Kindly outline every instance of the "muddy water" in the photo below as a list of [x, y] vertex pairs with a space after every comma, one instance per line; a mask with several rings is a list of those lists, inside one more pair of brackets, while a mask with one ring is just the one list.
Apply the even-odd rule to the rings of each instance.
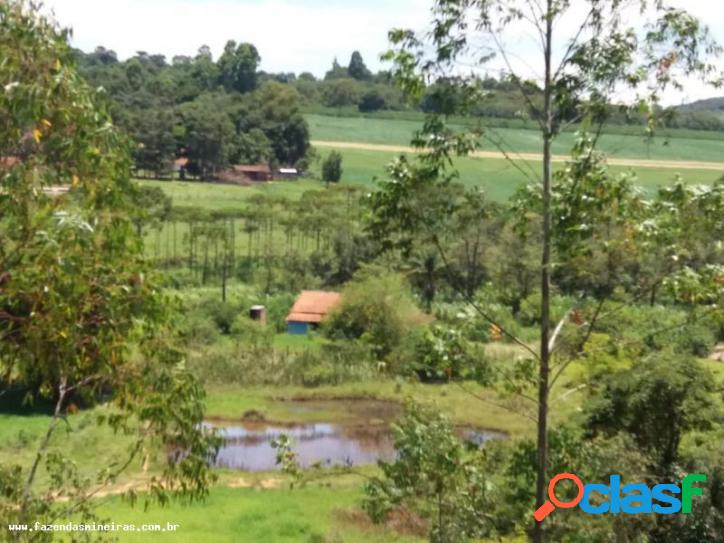
[[[215, 423], [225, 441], [218, 453], [215, 464], [219, 467], [249, 471], [265, 471], [276, 470], [276, 451], [271, 445], [272, 440], [284, 433], [290, 437], [299, 461], [305, 468], [318, 463], [327, 466], [370, 464], [380, 460], [390, 460], [394, 458], [394, 452], [390, 424], [400, 413], [399, 405], [389, 402], [379, 402], [367, 400], [327, 400], [294, 402], [289, 405], [291, 411], [299, 413], [324, 415], [334, 412], [336, 422], [321, 422], [290, 424], [280, 424], [261, 422], [236, 422], [222, 425]], [[459, 429], [460, 437], [477, 445], [502, 436], [494, 432], [466, 429]]]
[[272, 440], [282, 434], [286, 434], [291, 440], [299, 461], [305, 468], [320, 461], [324, 465], [347, 465], [373, 463], [380, 458], [393, 458], [393, 449], [389, 429], [385, 425], [369, 426], [358, 426], [324, 423], [298, 424], [287, 427], [254, 423], [242, 424], [225, 427], [220, 431], [225, 441], [217, 456], [216, 466], [251, 471], [264, 471], [277, 469], [275, 458], [276, 452], [271, 445]]

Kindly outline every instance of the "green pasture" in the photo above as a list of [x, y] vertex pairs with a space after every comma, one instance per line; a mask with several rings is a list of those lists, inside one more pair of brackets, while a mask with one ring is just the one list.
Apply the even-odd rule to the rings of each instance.
[[[541, 163], [537, 161], [517, 161], [515, 165], [506, 159], [470, 158], [455, 159], [455, 167], [459, 173], [459, 182], [466, 186], [478, 186], [494, 201], [505, 201], [520, 187], [540, 175]], [[342, 149], [343, 161], [343, 182], [373, 187], [375, 178], [384, 179], [386, 167], [399, 153], [352, 149]], [[636, 173], [637, 183], [648, 192], [654, 190], [658, 187], [673, 182], [679, 175], [686, 182], [692, 184], [711, 184], [724, 173], [712, 170], [654, 168], [611, 166], [610, 171], [615, 174], [630, 171]], [[331, 149], [319, 146], [318, 150], [322, 156], [326, 155]], [[554, 163], [555, 170], [565, 167], [563, 163]], [[722, 143], [722, 155], [724, 158], [724, 143]]]
[[[693, 131], [662, 131], [652, 140], [642, 135], [617, 133], [617, 127], [610, 127], [611, 133], [602, 134], [599, 141], [599, 149], [612, 156], [625, 158], [701, 161], [724, 161], [724, 134], [715, 132]], [[306, 114], [312, 140], [354, 142], [380, 144], [409, 145], [414, 132], [422, 128], [421, 120], [392, 119], [361, 117], [347, 117], [312, 114]], [[497, 142], [503, 142], [509, 151], [541, 153], [542, 145], [540, 133], [534, 129], [516, 128], [487, 128], [487, 136]], [[569, 155], [575, 136], [574, 132], [564, 132], [558, 136], [553, 145], [554, 154]], [[497, 147], [485, 137], [482, 143], [482, 150], [497, 151]], [[452, 124], [453, 128], [461, 129], [462, 125]]]
[[100, 514], [116, 523], [159, 524], [164, 527], [169, 523], [180, 525], [175, 532], [115, 533], [121, 542], [154, 543], [158, 542], [193, 543], [209, 540], [209, 534], [213, 534], [213, 541], [221, 543], [322, 543], [326, 541], [342, 541], [346, 543], [411, 543], [423, 540], [397, 534], [391, 530], [375, 526], [366, 519], [359, 509], [362, 492], [359, 477], [351, 478], [333, 478], [325, 483], [292, 490], [285, 485], [274, 489], [214, 487], [205, 503], [186, 505], [175, 503], [163, 508], [154, 507], [146, 512], [141, 505], [133, 507], [116, 497], [101, 508]]
[[[139, 183], [160, 187], [172, 198], [174, 206], [197, 206], [208, 209], [245, 209], [249, 198], [257, 194], [272, 194], [297, 200], [304, 191], [324, 189], [325, 184], [314, 179], [304, 179], [296, 181], [279, 181], [248, 186], [195, 182], [143, 180]], [[477, 158], [459, 158], [454, 161], [459, 174], [459, 182], [469, 187], [476, 186], [482, 188], [494, 201], [506, 201], [517, 188], [533, 179], [540, 172], [541, 164], [536, 161], [517, 161], [518, 168], [505, 159]], [[387, 165], [400, 154], [391, 152], [351, 149], [342, 149], [343, 161], [343, 173], [342, 184], [357, 185], [371, 189], [375, 188], [375, 179], [385, 179]], [[689, 184], [711, 184], [724, 174], [715, 170], [654, 168], [610, 166], [612, 173], [635, 172], [638, 185], [651, 192], [661, 185], [669, 184], [679, 177]], [[321, 156], [325, 156], [333, 149], [320, 146], [316, 148]], [[316, 163], [312, 169], [312, 175], [318, 178], [320, 166]], [[562, 168], [564, 164], [556, 163], [554, 169]], [[724, 157], [724, 142], [722, 145], [722, 157]]]
[[[312, 168], [312, 178], [293, 181], [278, 181], [247, 186], [189, 181], [160, 181], [140, 180], [139, 183], [162, 188], [172, 199], [174, 206], [195, 206], [210, 210], [249, 210], [249, 199], [259, 194], [274, 195], [297, 201], [305, 191], [325, 190], [325, 184], [317, 180], [320, 166], [318, 161]], [[477, 158], [457, 158], [454, 165], [459, 174], [458, 182], [468, 187], [478, 187], [494, 201], [505, 203], [521, 185], [531, 182], [540, 171], [541, 163], [534, 161], [517, 162], [517, 167], [505, 159]], [[391, 152], [350, 149], [342, 149], [343, 171], [342, 186], [355, 186], [370, 190], [375, 190], [376, 180], [385, 180], [387, 165], [399, 155]], [[712, 184], [724, 173], [713, 170], [655, 168], [610, 166], [612, 174], [635, 173], [635, 182], [647, 192], [653, 192], [660, 186], [670, 184], [678, 178], [689, 184]], [[188, 223], [178, 222], [175, 226], [165, 223], [155, 228], [149, 228], [146, 235], [146, 251], [149, 256], [158, 259], [183, 258], [186, 254], [186, 239], [189, 227]], [[243, 230], [244, 220], [236, 220], [236, 255], [247, 255], [251, 244], [252, 255], [258, 253], [269, 240], [251, 238]], [[279, 255], [286, 251], [287, 239], [279, 224], [275, 224], [271, 239], [272, 254]], [[293, 243], [294, 249], [306, 254], [316, 248], [316, 240], [299, 237]], [[319, 146], [317, 150], [322, 157], [332, 149]], [[565, 167], [560, 163], [554, 163], [555, 170]], [[259, 231], [254, 236], [262, 235]]]
[[234, 209], [245, 208], [249, 198], [259, 194], [283, 196], [292, 199], [297, 199], [306, 191], [324, 188], [323, 184], [316, 180], [304, 179], [296, 181], [279, 181], [264, 183], [257, 183], [247, 186], [196, 181], [174, 181], [144, 180], [137, 180], [142, 185], [161, 187], [173, 200], [173, 206], [198, 207], [211, 210], [222, 209]]

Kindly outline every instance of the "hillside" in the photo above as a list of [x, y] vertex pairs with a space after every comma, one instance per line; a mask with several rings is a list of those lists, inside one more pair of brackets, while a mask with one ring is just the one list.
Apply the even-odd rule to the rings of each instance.
[[700, 111], [715, 112], [719, 113], [724, 112], [724, 97], [716, 97], [707, 99], [699, 100], [679, 106], [676, 109], [683, 112], [696, 111]]

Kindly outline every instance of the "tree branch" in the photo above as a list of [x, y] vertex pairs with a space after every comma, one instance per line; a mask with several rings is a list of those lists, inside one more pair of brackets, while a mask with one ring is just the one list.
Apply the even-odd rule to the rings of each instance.
[[[62, 375], [58, 389], [59, 395], [55, 408], [53, 417], [50, 422], [48, 429], [38, 449], [33, 463], [24, 486], [22, 501], [20, 505], [19, 520], [20, 525], [24, 523], [32, 488], [40, 462], [49, 444], [51, 438], [60, 420], [64, 401], [68, 392], [67, 387], [67, 378]], [[19, 542], [20, 532], [18, 532], [16, 538]]]
[[[537, 360], [539, 356], [535, 351], [516, 336], [501, 325], [478, 305], [473, 299], [455, 285], [454, 281], [449, 280], [449, 285], [465, 299], [467, 303], [473, 307], [485, 320], [499, 328], [501, 332], [533, 356]], [[433, 241], [440, 254], [448, 274], [450, 274], [450, 266], [444, 251], [437, 236], [433, 234]]]

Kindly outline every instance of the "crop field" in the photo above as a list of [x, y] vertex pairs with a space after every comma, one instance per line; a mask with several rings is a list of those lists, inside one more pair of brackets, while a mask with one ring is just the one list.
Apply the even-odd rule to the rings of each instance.
[[[701, 161], [724, 161], [724, 139], [720, 133], [700, 131], [669, 131], [670, 137], [665, 129], [654, 138], [649, 140], [642, 135], [609, 133], [602, 134], [598, 143], [600, 150], [614, 157], [624, 158]], [[344, 141], [383, 144], [408, 145], [414, 132], [421, 128], [422, 121], [357, 117], [341, 117], [310, 114], [306, 116], [313, 140], [330, 141]], [[519, 152], [540, 152], [542, 147], [540, 134], [537, 130], [517, 128], [488, 128], [488, 135], [493, 141], [502, 141], [507, 149]], [[568, 154], [575, 137], [575, 133], [565, 132], [558, 136], [553, 145], [553, 154]], [[496, 147], [484, 138], [482, 150], [497, 151]], [[453, 124], [453, 128], [463, 128]]]
[[[531, 174], [529, 178], [506, 159], [469, 157], [456, 159], [454, 164], [459, 173], [459, 182], [469, 187], [478, 186], [494, 201], [504, 201], [512, 195], [516, 189], [528, 182], [540, 171], [540, 162], [534, 161], [517, 162], [519, 166]], [[343, 159], [343, 182], [373, 187], [375, 178], [384, 179], [386, 166], [401, 153], [355, 149], [340, 149]], [[647, 190], [654, 190], [659, 186], [671, 183], [679, 176], [688, 184], [711, 184], [724, 173], [724, 163], [721, 171], [702, 169], [680, 169], [615, 166], [610, 167], [611, 172], [616, 173], [632, 172], [636, 174], [637, 184]], [[330, 151], [331, 147], [318, 146], [318, 151], [323, 155]], [[554, 168], [558, 169], [564, 166], [560, 163], [555, 163]], [[724, 148], [724, 143], [719, 144]]]

